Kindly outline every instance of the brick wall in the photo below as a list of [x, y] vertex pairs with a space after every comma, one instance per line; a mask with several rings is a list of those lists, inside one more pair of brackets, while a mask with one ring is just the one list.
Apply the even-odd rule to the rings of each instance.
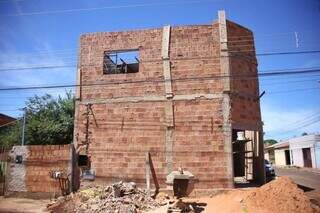
[[[100, 85], [79, 87], [77, 91], [78, 99], [76, 106], [75, 131], [75, 143], [79, 152], [88, 154], [91, 162], [91, 168], [96, 171], [97, 181], [110, 182], [120, 180], [127, 180], [145, 183], [145, 153], [150, 152], [160, 186], [165, 188], [165, 177], [170, 171], [181, 167], [193, 173], [199, 181], [196, 185], [197, 188], [224, 188], [233, 186], [232, 171], [229, 167], [231, 163], [230, 157], [231, 153], [226, 151], [226, 142], [230, 147], [231, 141], [224, 140], [223, 96], [223, 83], [221, 78], [219, 24], [215, 22], [210, 25], [203, 25], [176, 27], [172, 27], [170, 33], [169, 51], [173, 99], [166, 98], [163, 61], [161, 54], [163, 29], [158, 29], [118, 32], [92, 33], [81, 36], [80, 43], [78, 83], [83, 85], [100, 83]], [[140, 59], [140, 69], [138, 73], [107, 75], [103, 73], [103, 52], [109, 50], [127, 50], [129, 49], [139, 49]], [[168, 108], [172, 107], [172, 117], [168, 118]], [[232, 115], [235, 122], [237, 115]], [[86, 105], [91, 104], [91, 109]], [[244, 118], [245, 121], [252, 118]]]
[[259, 96], [259, 88], [257, 70], [257, 59], [256, 61], [253, 33], [249, 30], [235, 23], [229, 21], [227, 22], [228, 30], [228, 47], [230, 55], [230, 64], [231, 74], [233, 77], [231, 81], [232, 86], [231, 107], [232, 122], [246, 126], [260, 126], [261, 124], [260, 103], [258, 98]]
[[[9, 172], [9, 180], [7, 190], [9, 194], [15, 192], [38, 193], [60, 193], [59, 183], [55, 180], [50, 178], [49, 173], [51, 171], [62, 171], [68, 174], [70, 173], [69, 163], [70, 161], [70, 145], [30, 145], [28, 146], [14, 146], [10, 154], [11, 160]], [[20, 164], [15, 163], [15, 159], [17, 155], [22, 155], [23, 159], [22, 163]]]

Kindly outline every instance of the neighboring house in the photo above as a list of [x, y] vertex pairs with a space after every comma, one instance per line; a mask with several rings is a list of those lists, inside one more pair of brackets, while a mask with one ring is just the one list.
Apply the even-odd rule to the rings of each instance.
[[265, 159], [266, 159], [278, 166], [289, 165], [304, 167], [320, 168], [320, 134], [311, 134], [313, 135], [308, 135], [292, 138], [278, 143], [265, 148]]
[[[90, 169], [95, 171], [96, 180], [106, 183], [121, 180], [130, 180], [143, 185], [146, 181], [146, 162], [153, 162], [153, 175], [162, 188], [166, 188], [166, 176], [180, 167], [192, 173], [198, 181], [195, 187], [201, 189], [223, 188], [234, 187], [234, 176], [246, 177], [263, 184], [265, 180], [263, 148], [263, 134], [260, 109], [258, 77], [253, 33], [246, 28], [225, 19], [225, 12], [219, 12], [219, 19], [211, 24], [173, 27], [167, 26], [161, 28], [131, 31], [90, 33], [81, 36], [78, 69], [76, 100], [75, 129], [74, 143], [82, 165], [86, 164]], [[244, 134], [244, 140], [236, 140], [239, 132]], [[151, 161], [145, 158], [150, 154]]]
[[310, 135], [307, 135], [299, 137], [296, 137], [288, 140], [290, 147], [292, 158], [292, 164], [296, 166], [303, 167], [307, 167], [316, 168], [320, 169], [320, 134], [314, 134]]
[[5, 126], [7, 124], [12, 122], [16, 120], [16, 119], [7, 115], [0, 113], [0, 127]]
[[291, 156], [289, 148], [289, 143], [286, 141], [281, 141], [281, 142], [274, 144], [265, 148], [265, 159], [278, 166], [292, 165], [291, 164]]

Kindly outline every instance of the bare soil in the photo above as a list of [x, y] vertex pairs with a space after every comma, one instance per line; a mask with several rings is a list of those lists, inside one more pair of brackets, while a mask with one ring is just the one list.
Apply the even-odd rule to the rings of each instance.
[[[187, 203], [192, 205], [196, 212], [212, 213], [213, 212], [234, 213], [238, 212], [243, 213], [313, 213], [320, 212], [320, 208], [312, 204], [309, 199], [301, 189], [288, 177], [280, 177], [261, 187], [257, 188], [242, 190], [233, 190], [225, 193], [210, 197], [205, 197], [193, 199], [184, 197], [183, 202]], [[166, 211], [164, 207], [149, 212], [151, 213], [165, 213]]]
[[49, 202], [49, 200], [38, 200], [23, 198], [8, 198], [0, 197], [0, 212], [3, 213], [39, 213], [48, 212], [47, 209], [47, 205]]
[[[242, 189], [232, 190], [218, 195], [198, 198], [183, 198], [182, 201], [187, 205], [191, 205], [195, 212], [213, 213], [211, 212], [232, 213], [236, 212], [245, 213], [315, 213], [320, 213], [320, 209], [319, 206], [313, 205], [303, 191], [288, 177], [280, 177], [275, 180], [270, 182], [262, 187], [249, 189]], [[26, 213], [33, 212], [39, 213], [46, 212], [46, 207], [49, 202], [48, 200], [37, 200], [21, 198], [6, 198], [0, 197], [0, 212], [28, 212]], [[87, 201], [84, 201], [77, 196], [73, 196], [68, 199], [64, 198], [62, 200], [61, 205], [56, 206], [55, 212], [69, 212], [70, 208], [75, 210], [85, 203], [89, 204]], [[91, 201], [89, 206], [85, 212], [101, 212], [100, 206], [97, 206]], [[147, 212], [151, 213], [166, 213], [168, 207], [165, 205]], [[159, 196], [159, 198], [155, 200], [161, 205], [173, 200], [172, 198], [167, 199], [167, 196]], [[112, 199], [114, 201], [124, 202], [122, 206], [128, 205], [131, 201], [123, 197]], [[94, 198], [96, 196], [95, 191], [87, 190], [81, 193], [87, 192], [87, 196]], [[106, 212], [109, 207], [107, 207], [102, 212]], [[141, 212], [145, 212], [148, 210], [142, 210]], [[122, 213], [127, 211], [118, 211]], [[144, 202], [144, 200], [139, 201], [139, 202]], [[101, 194], [99, 194], [100, 198], [101, 200]]]

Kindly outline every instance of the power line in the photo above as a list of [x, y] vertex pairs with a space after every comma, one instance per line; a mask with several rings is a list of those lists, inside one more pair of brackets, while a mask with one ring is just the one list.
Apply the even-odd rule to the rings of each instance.
[[[320, 112], [316, 113], [310, 116], [304, 117], [306, 118], [302, 119], [299, 121], [291, 123], [290, 125], [297, 126], [306, 125], [304, 124], [308, 123], [313, 120], [317, 118], [320, 118], [319, 113]], [[297, 124], [299, 125], [296, 125]]]
[[299, 89], [287, 90], [273, 91], [267, 93], [269, 94], [275, 94], [288, 93], [302, 91], [316, 90], [320, 89], [320, 87], [313, 87], [311, 88], [303, 88]]
[[[231, 77], [229, 78], [233, 79], [255, 79], [259, 76], [263, 77], [264, 76], [286, 75], [304, 74], [311, 73], [319, 73], [320, 69], [309, 69], [294, 70], [293, 72], [292, 68], [290, 71], [286, 71], [276, 72], [275, 71], [269, 72], [258, 73], [257, 76], [220, 76], [222, 75], [218, 76], [197, 77], [181, 78], [172, 79], [172, 81], [182, 81], [199, 80], [203, 80], [218, 79]], [[100, 83], [82, 84], [74, 84], [58, 85], [34, 86], [22, 87], [0, 88], [0, 91], [21, 90], [43, 89], [63, 88], [78, 87], [96, 86], [113, 85], [136, 83], [146, 83], [144, 82], [153, 83], [159, 83], [164, 82], [167, 80], [159, 79], [155, 79], [151, 80], [146, 80], [119, 82], [104, 82]]]
[[[9, 90], [19, 90], [38, 89], [46, 89], [61, 88], [78, 87], [97, 86], [125, 84], [136, 83], [142, 83], [146, 82], [151, 83], [161, 83], [166, 81], [162, 79], [154, 79], [152, 80], [146, 80], [119, 82], [104, 82], [100, 83], [82, 84], [57, 85], [38, 86], [18, 87], [4, 88], [0, 88], [0, 91]], [[205, 77], [196, 77], [182, 78], [170, 79], [173, 81], [181, 81], [200, 80], [204, 80], [217, 79], [230, 77], [232, 79], [255, 79], [258, 77], [256, 76], [209, 76]], [[274, 72], [276, 71], [259, 73], [257, 75], [262, 77], [263, 76], [285, 75], [300, 74], [312, 73], [316, 73], [320, 72], [320, 69], [312, 69], [308, 70], [299, 70], [291, 71], [293, 70], [288, 71]]]
[[55, 69], [68, 68], [72, 68], [70, 67], [74, 68], [77, 66], [75, 65], [48, 65], [44, 66], [39, 66], [23, 67], [12, 67], [10, 68], [0, 69], [0, 72], [10, 71], [19, 70], [26, 70], [43, 69]]
[[[277, 91], [273, 91], [266, 93], [269, 95], [275, 95], [279, 93], [284, 93], [301, 92], [306, 91], [320, 89], [318, 88], [303, 88], [301, 89], [293, 90]], [[23, 110], [21, 109], [17, 109], [17, 108], [13, 110], [8, 109], [10, 110], [4, 109], [0, 109], [0, 113], [1, 111], [16, 112], [20, 112]], [[127, 98], [132, 96], [121, 96], [117, 97], [112, 97], [116, 99], [117, 98]], [[22, 97], [18, 98], [16, 99], [19, 99], [24, 98]], [[1, 96], [0, 99], [2, 98]], [[24, 97], [27, 98], [29, 97]]]
[[59, 50], [49, 50], [51, 51], [45, 50], [47, 51], [42, 50], [35, 52], [34, 51], [32, 52], [15, 53], [9, 53], [5, 54], [1, 53], [0, 56], [2, 55], [6, 56], [9, 55], [10, 57], [13, 56], [17, 55], [18, 56], [36, 55], [40, 55], [44, 54], [44, 55], [56, 53], [54, 54], [63, 54], [77, 52], [77, 49], [61, 49]]
[[[320, 32], [320, 30], [316, 30], [312, 29], [314, 30], [302, 30], [298, 31], [284, 32], [275, 33], [269, 34], [264, 33], [256, 34], [255, 32], [255, 35], [262, 35], [259, 37], [264, 37], [262, 36], [269, 37], [275, 37], [275, 36], [277, 37], [285, 35], [294, 35], [295, 32], [299, 33], [299, 34], [307, 32], [309, 33]], [[228, 36], [228, 38], [249, 38], [253, 36], [251, 35], [245, 35], [241, 36]]]
[[[35, 52], [31, 52], [13, 53], [9, 53], [11, 52], [4, 54], [5, 53], [0, 53], [0, 58], [3, 57], [8, 57], [13, 58], [11, 57], [16, 57], [33, 56], [31, 57], [43, 55], [45, 56], [50, 55], [56, 56], [54, 55], [59, 55], [72, 54], [73, 56], [77, 56], [78, 50], [79, 49], [57, 49], [59, 50], [55, 50], [45, 51], [43, 50]], [[230, 43], [235, 46], [230, 46], [233, 47], [238, 47], [251, 46], [255, 45], [255, 41], [259, 40], [261, 39], [251, 39], [249, 40], [234, 40], [230, 41], [229, 39], [228, 43]], [[306, 41], [304, 40], [300, 42], [307, 43], [317, 43], [317, 41]], [[243, 43], [245, 42], [252, 42], [252, 44], [241, 44], [237, 45], [233, 43]], [[241, 36], [240, 36], [236, 38], [241, 38]]]
[[79, 8], [60, 10], [43, 11], [31, 12], [24, 12], [16, 14], [12, 14], [0, 15], [3, 17], [14, 17], [22, 16], [43, 15], [47, 15], [65, 13], [80, 12], [91, 11], [102, 10], [115, 9], [136, 8], [143, 7], [158, 6], [162, 6], [179, 5], [204, 3], [209, 2], [207, 3], [213, 2], [217, 2], [217, 0], [195, 0], [191, 1], [171, 2], [163, 2], [151, 3], [137, 4], [125, 5], [111, 6], [99, 7], [83, 8]]
[[287, 84], [294, 83], [309, 82], [317, 82], [317, 80], [315, 79], [307, 79], [309, 80], [305, 80], [289, 81], [274, 82], [268, 83], [262, 83], [260, 84], [264, 86], [267, 85], [274, 85], [286, 83]]
[[307, 123], [298, 127], [294, 128], [284, 132], [285, 133], [286, 133], [298, 130], [303, 128], [314, 124], [320, 122], [320, 117], [317, 117], [313, 119]]
[[[309, 74], [307, 75], [309, 76], [301, 77], [299, 76], [301, 75], [285, 76], [285, 78], [279, 78], [283, 76], [274, 76], [277, 77], [276, 79], [269, 76], [269, 78], [267, 79], [258, 79], [260, 80], [260, 84], [261, 86], [270, 85], [278, 84], [289, 83], [305, 82], [310, 81], [316, 81], [318, 80], [314, 79], [291, 81], [286, 81], [284, 82], [283, 80], [294, 78], [300, 78], [298, 79], [307, 78], [312, 78], [320, 76], [319, 74], [317, 75], [310, 75], [313, 73]], [[3, 97], [0, 97], [0, 98], [7, 99], [15, 99], [28, 98], [31, 96], [23, 96], [25, 97], [17, 96], [7, 96]], [[281, 82], [277, 82], [265, 83], [265, 81], [269, 81], [270, 80], [274, 81], [277, 80], [282, 80]], [[257, 78], [251, 78], [250, 79], [254, 80]], [[285, 69], [288, 70], [292, 70], [290, 69]], [[41, 85], [36, 85], [39, 86], [43, 86]], [[239, 78], [239, 80], [243, 80], [241, 79]], [[70, 83], [68, 84], [72, 84], [74, 83]], [[70, 89], [73, 90], [74, 88]], [[280, 71], [282, 70], [277, 70]], [[271, 78], [273, 79], [268, 79]]]
[[[1, 67], [0, 72], [12, 71], [17, 70], [39, 69], [56, 69], [65, 68], [76, 67], [76, 65], [72, 65], [68, 64], [70, 65], [47, 65], [43, 66], [23, 67], [16, 67], [2, 68]], [[279, 55], [283, 55], [302, 54], [309, 54], [320, 53], [320, 50], [312, 50], [308, 51], [303, 51], [283, 52], [277, 52], [261, 53], [257, 53], [256, 56], [264, 56]], [[209, 59], [220, 58], [223, 56], [218, 56], [216, 57], [194, 57], [188, 58], [172, 59], [173, 61], [176, 60], [183, 60], [202, 59]], [[144, 60], [140, 61], [145, 63], [150, 62], [162, 61], [162, 59], [155, 59], [153, 60]], [[231, 53], [240, 53], [253, 52], [253, 50], [249, 51], [228, 51]], [[95, 64], [89, 64], [87, 65], [81, 65], [84, 66], [98, 66]], [[239, 55], [232, 55], [230, 56], [225, 56], [228, 57], [239, 57]]]
[[[271, 85], [284, 84], [284, 83], [288, 84], [293, 83], [310, 82], [315, 82], [318, 80], [314, 79], [310, 80], [309, 78], [309, 80], [305, 80], [289, 81], [274, 82], [270, 83], [260, 83], [261, 86]], [[4, 97], [0, 97], [0, 99], [14, 99], [29, 98], [30, 96], [25, 97], [17, 96], [8, 96]], [[17, 106], [15, 105], [0, 105], [0, 107], [7, 106]], [[318, 89], [316, 88], [311, 88], [311, 89]], [[283, 93], [283, 91], [280, 91], [280, 93]], [[309, 90], [310, 90], [310, 88], [308, 88], [306, 89]], [[320, 76], [319, 74], [318, 76]], [[70, 84], [72, 84], [71, 82]]]
[[[314, 112], [311, 114], [305, 115], [304, 118], [297, 120], [286, 125], [287, 126], [293, 126], [293, 128], [297, 128], [297, 126], [306, 125], [304, 124], [308, 123], [313, 120], [317, 117], [319, 117], [319, 112], [318, 110], [315, 114]], [[284, 131], [287, 131], [285, 128]], [[296, 125], [297, 124], [299, 125]]]
[[[256, 56], [263, 56], [280, 55], [284, 55], [301, 54], [309, 54], [320, 53], [320, 50], [310, 50], [306, 51], [296, 51], [288, 52], [290, 51], [286, 52], [274, 52], [260, 53], [256, 53]], [[244, 50], [240, 51], [227, 51], [230, 53], [246, 53], [255, 52], [255, 50]]]

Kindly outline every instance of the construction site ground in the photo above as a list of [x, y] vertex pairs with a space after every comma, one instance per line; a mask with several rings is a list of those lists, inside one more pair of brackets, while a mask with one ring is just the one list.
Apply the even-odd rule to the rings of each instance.
[[0, 212], [3, 213], [37, 213], [48, 212], [46, 210], [47, 204], [51, 201], [49, 200], [43, 200], [23, 198], [14, 198], [12, 197], [8, 198], [4, 198], [2, 195], [0, 198]]
[[[182, 201], [183, 206], [190, 207], [193, 211], [190, 212], [240, 212], [275, 213], [279, 212], [283, 213], [290, 212], [320, 212], [319, 204], [319, 200], [313, 200], [310, 203], [310, 199], [317, 199], [313, 195], [318, 193], [317, 185], [312, 185], [314, 188], [310, 188], [311, 185], [304, 184], [310, 186], [304, 188], [301, 182], [298, 182], [299, 186], [287, 177], [281, 177], [274, 181], [273, 181], [259, 188], [246, 188], [229, 190], [216, 195], [196, 198], [183, 198]], [[22, 198], [6, 198], [0, 197], [0, 212], [49, 212], [46, 208], [49, 203], [53, 202], [49, 200], [34, 200]], [[156, 200], [164, 205], [156, 206], [155, 208], [137, 212], [163, 213], [167, 213], [169, 205], [172, 206], [178, 200], [172, 198], [166, 199], [167, 195], [159, 193]], [[92, 211], [89, 206], [84, 212], [105, 212], [103, 211]], [[288, 173], [301, 171], [292, 167], [292, 171], [284, 171]], [[277, 169], [278, 174], [281, 176], [286, 176], [283, 171], [281, 172]], [[73, 201], [71, 198], [71, 202], [67, 203], [67, 206], [71, 206]], [[314, 177], [318, 178], [320, 176], [314, 176], [313, 174], [307, 177]], [[74, 202], [76, 207], [79, 203]], [[304, 193], [301, 189], [307, 190]], [[61, 209], [53, 212], [60, 212]], [[310, 181], [315, 184], [316, 181]], [[77, 209], [71, 209], [77, 212]], [[300, 170], [304, 172], [306, 170]], [[68, 213], [70, 209], [67, 210]]]

